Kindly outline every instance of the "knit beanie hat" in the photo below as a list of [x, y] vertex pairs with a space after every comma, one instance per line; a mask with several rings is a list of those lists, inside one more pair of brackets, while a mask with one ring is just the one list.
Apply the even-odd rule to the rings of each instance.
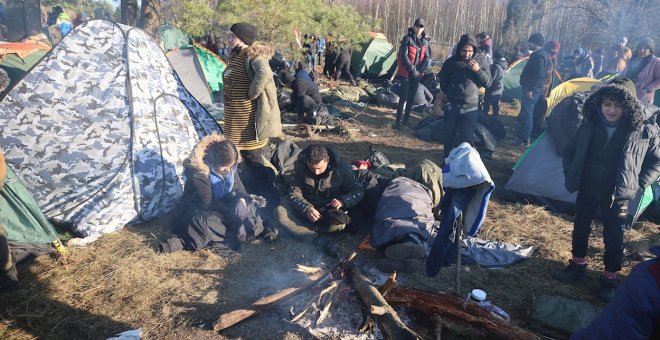
[[554, 49], [558, 51], [560, 48], [560, 44], [559, 42], [555, 40], [547, 41], [544, 47], [549, 50], [553, 50]]
[[647, 37], [642, 39], [638, 42], [637, 46], [638, 50], [640, 48], [648, 47], [651, 51], [651, 53], [652, 55], [655, 47], [655, 44], [652, 38], [648, 37]]
[[529, 37], [528, 41], [540, 47], [544, 45], [544, 38], [542, 34], [540, 33], [534, 33]]
[[249, 46], [251, 46], [255, 41], [257, 37], [257, 31], [256, 27], [248, 23], [240, 22], [241, 23], [236, 23], [231, 26], [230, 31], [236, 35], [239, 39]]

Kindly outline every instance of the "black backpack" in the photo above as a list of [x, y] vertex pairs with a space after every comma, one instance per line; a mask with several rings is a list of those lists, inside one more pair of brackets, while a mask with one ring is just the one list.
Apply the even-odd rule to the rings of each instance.
[[389, 161], [382, 152], [378, 151], [376, 151], [374, 147], [372, 146], [369, 147], [370, 153], [366, 160], [370, 163], [373, 168], [376, 168], [385, 165], [389, 165], [390, 163]]

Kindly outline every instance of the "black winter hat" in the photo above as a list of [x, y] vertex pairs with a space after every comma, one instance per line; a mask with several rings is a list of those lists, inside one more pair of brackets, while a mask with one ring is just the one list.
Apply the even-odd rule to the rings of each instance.
[[236, 23], [231, 26], [230, 31], [234, 33], [239, 39], [249, 46], [251, 46], [255, 41], [257, 37], [257, 31], [256, 27], [248, 23], [240, 22], [241, 23]]
[[651, 53], [652, 55], [655, 48], [655, 44], [652, 38], [648, 37], [647, 37], [640, 40], [637, 45], [637, 49], [647, 47], [651, 50]]
[[545, 43], [543, 35], [540, 33], [534, 33], [529, 37], [528, 41], [540, 47], [544, 46], [544, 42]]
[[414, 22], [414, 26], [420, 27], [424, 27], [425, 25], [425, 20], [424, 20], [421, 18], [417, 18]]

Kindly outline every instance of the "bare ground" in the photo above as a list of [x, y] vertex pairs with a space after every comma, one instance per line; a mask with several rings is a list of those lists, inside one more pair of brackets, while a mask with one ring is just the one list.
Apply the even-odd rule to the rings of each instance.
[[[46, 256], [18, 266], [22, 286], [14, 293], [0, 295], [0, 338], [21, 339], [46, 338], [103, 339], [125, 330], [142, 328], [143, 336], [150, 339], [190, 339], [257, 338], [280, 339], [337, 338], [370, 338], [355, 332], [362, 318], [357, 302], [351, 293], [340, 294], [340, 302], [335, 305], [325, 328], [313, 326], [315, 316], [311, 314], [301, 322], [291, 324], [291, 311], [298, 312], [310, 297], [305, 295], [258, 315], [219, 334], [208, 329], [219, 314], [249, 305], [253, 300], [305, 280], [303, 275], [292, 270], [296, 264], [331, 265], [337, 261], [327, 257], [315, 247], [291, 237], [284, 237], [272, 244], [261, 243], [247, 245], [235, 256], [205, 251], [162, 254], [155, 253], [157, 243], [168, 237], [165, 218], [142, 225], [129, 227], [109, 235], [84, 248], [73, 248], [65, 259], [58, 259]], [[479, 237], [526, 245], [535, 245], [539, 247], [531, 259], [507, 269], [489, 270], [475, 266], [465, 267], [462, 272], [462, 295], [472, 288], [482, 288], [488, 292], [490, 299], [510, 313], [515, 324], [525, 328], [532, 298], [540, 294], [551, 294], [582, 300], [599, 305], [594, 294], [598, 273], [602, 268], [603, 243], [600, 228], [595, 228], [589, 252], [591, 259], [589, 278], [576, 285], [561, 284], [551, 279], [549, 272], [560, 268], [570, 255], [571, 216], [552, 214], [538, 206], [503, 201], [497, 189]], [[408, 132], [399, 133], [389, 127], [393, 120], [392, 110], [370, 107], [364, 110], [347, 109], [354, 117], [344, 133], [324, 132], [309, 140], [299, 131], [289, 131], [289, 137], [304, 147], [312, 142], [331, 143], [349, 160], [362, 159], [367, 155], [369, 146], [374, 145], [392, 161], [409, 164], [427, 158], [439, 162], [441, 146], [417, 139]], [[640, 259], [639, 253], [660, 241], [658, 225], [644, 220], [625, 233], [626, 252], [623, 274], [627, 274]], [[497, 186], [501, 189], [511, 173], [511, 167], [524, 149], [512, 146], [508, 138], [500, 145], [493, 158], [485, 162]], [[437, 292], [453, 292], [455, 268], [444, 269], [435, 279], [421, 274], [399, 274], [399, 285]], [[359, 250], [356, 262], [376, 279], [383, 275], [374, 268], [378, 253]], [[363, 235], [343, 235], [338, 242], [346, 252], [356, 248]], [[504, 121], [509, 130], [513, 125], [515, 108], [503, 103]]]

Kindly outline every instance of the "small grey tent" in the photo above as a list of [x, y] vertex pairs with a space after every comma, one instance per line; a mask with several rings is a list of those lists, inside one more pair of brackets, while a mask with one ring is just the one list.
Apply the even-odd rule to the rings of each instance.
[[224, 86], [222, 76], [226, 65], [219, 57], [212, 52], [200, 46], [189, 46], [189, 47], [174, 49], [167, 52], [167, 58], [186, 88], [205, 108], [209, 109], [212, 105], [220, 100], [214, 100], [214, 92], [221, 97], [221, 92]]
[[142, 222], [169, 212], [183, 193], [183, 163], [198, 140], [207, 134], [221, 132], [217, 123], [184, 87], [156, 42], [141, 30], [103, 20], [94, 20], [83, 24], [70, 33], [33, 68], [0, 102], [0, 146], [5, 152], [7, 163], [22, 181], [49, 219], [70, 224], [90, 242], [103, 233], [115, 231], [128, 223]]

